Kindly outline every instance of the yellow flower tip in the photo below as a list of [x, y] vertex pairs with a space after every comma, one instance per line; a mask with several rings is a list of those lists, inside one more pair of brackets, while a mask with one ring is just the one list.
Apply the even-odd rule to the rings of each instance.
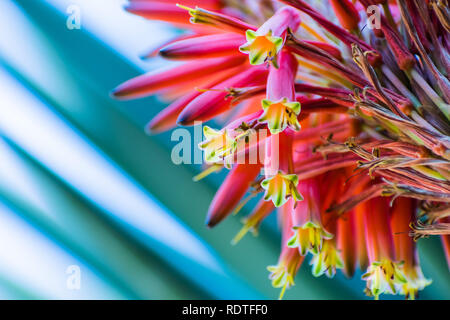
[[264, 111], [258, 121], [262, 123], [266, 123], [272, 135], [273, 134], [277, 134], [283, 131], [288, 127], [295, 131], [299, 131], [301, 127], [297, 117], [300, 113], [301, 109], [301, 104], [298, 102], [289, 102], [285, 97], [279, 101], [273, 102], [269, 100], [265, 99], [262, 100], [262, 107]]
[[235, 139], [230, 136], [226, 130], [215, 130], [205, 125], [203, 132], [206, 140], [200, 143], [199, 146], [200, 149], [205, 151], [205, 158], [206, 162], [211, 163], [215, 163], [222, 162], [224, 159], [226, 157], [233, 154], [237, 147], [237, 143]]
[[362, 277], [367, 283], [365, 292], [368, 296], [372, 296], [378, 299], [380, 294], [397, 294], [398, 292], [407, 282], [402, 270], [402, 264], [394, 262], [390, 260], [384, 260], [380, 262], [374, 262], [369, 266], [367, 271]]
[[322, 250], [322, 245], [325, 240], [333, 239], [333, 235], [329, 233], [318, 223], [310, 221], [301, 226], [293, 227], [294, 234], [288, 241], [288, 247], [294, 248], [298, 248], [301, 255], [305, 255], [309, 252], [314, 255], [318, 255]]
[[297, 188], [298, 182], [298, 176], [294, 174], [290, 174], [286, 175], [279, 171], [277, 174], [269, 178], [267, 178], [261, 182], [262, 188], [266, 190], [264, 198], [267, 201], [271, 200], [276, 207], [282, 207], [288, 200], [290, 196], [296, 201], [302, 201], [303, 199], [302, 195], [298, 192]]
[[265, 35], [261, 35], [256, 32], [251, 30], [246, 30], [246, 38], [247, 42], [238, 48], [241, 52], [249, 55], [249, 60], [252, 65], [261, 65], [267, 61], [271, 61], [276, 67], [276, 56], [281, 49], [283, 45], [283, 38], [279, 37], [272, 36], [272, 32], [270, 31]]
[[328, 278], [332, 278], [336, 274], [336, 270], [344, 268], [344, 264], [339, 251], [336, 248], [334, 242], [329, 240], [325, 240], [322, 248], [318, 254], [313, 255], [310, 263], [312, 266], [312, 274], [316, 277], [326, 274]]
[[289, 272], [289, 268], [285, 263], [280, 263], [277, 265], [266, 267], [270, 273], [269, 278], [272, 282], [272, 286], [275, 288], [282, 288], [279, 297], [279, 301], [283, 298], [285, 291], [295, 284], [294, 281], [294, 277], [295, 275]]

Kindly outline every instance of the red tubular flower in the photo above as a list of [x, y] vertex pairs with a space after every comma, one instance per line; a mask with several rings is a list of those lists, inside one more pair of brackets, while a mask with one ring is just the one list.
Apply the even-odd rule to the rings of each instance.
[[337, 222], [337, 248], [340, 252], [343, 260], [343, 270], [348, 277], [352, 277], [355, 271], [358, 252], [357, 247], [358, 242], [357, 238], [357, 234], [355, 218], [355, 212], [351, 211], [341, 217]]
[[267, 82], [267, 99], [262, 100], [262, 104], [264, 112], [259, 121], [263, 123], [267, 123], [272, 135], [283, 131], [288, 127], [293, 130], [298, 131], [300, 128], [297, 117], [300, 112], [300, 103], [295, 100], [294, 82], [296, 77], [297, 61], [293, 55], [287, 51], [283, 51], [280, 55], [279, 60], [281, 67], [279, 68], [272, 66]]
[[142, 55], [141, 57], [142, 59], [146, 59], [153, 58], [159, 55], [161, 49], [172, 44], [173, 43], [183, 40], [200, 37], [196, 34], [185, 34], [187, 35], [178, 36], [165, 42], [159, 46], [155, 48], [153, 48], [147, 53]]
[[362, 275], [367, 282], [367, 293], [378, 299], [379, 295], [383, 293], [387, 293], [396, 294], [401, 287], [407, 283], [406, 279], [398, 262], [395, 258], [395, 252], [389, 218], [389, 199], [379, 198], [374, 198], [367, 201], [365, 216], [365, 224], [366, 242], [370, 264], [366, 274]]
[[409, 225], [415, 220], [414, 207], [414, 200], [405, 198], [399, 198], [394, 201], [391, 216], [391, 225], [393, 234], [393, 238], [395, 246], [396, 260], [403, 262], [402, 269], [406, 279], [406, 283], [400, 288], [402, 294], [404, 294], [408, 299], [413, 299], [417, 296], [418, 292], [431, 283], [431, 281], [425, 278], [421, 270], [414, 240], [409, 235]]
[[189, 23], [189, 14], [184, 10], [170, 3], [166, 3], [153, 1], [134, 1], [130, 3], [124, 8], [129, 12], [138, 15], [147, 19], [164, 21], [176, 24], [185, 25]]
[[[157, 133], [166, 131], [172, 129], [176, 127], [179, 115], [188, 104], [204, 92], [200, 90], [194, 90], [192, 92], [182, 96], [173, 102], [154, 117], [147, 125], [147, 131], [153, 133]], [[226, 79], [235, 75], [240, 72], [240, 67], [236, 67], [218, 74], [219, 76], [216, 75], [211, 77], [213, 79], [211, 82], [204, 85], [202, 88], [209, 89], [222, 82]]]
[[265, 174], [266, 178], [261, 185], [266, 191], [265, 198], [267, 200], [271, 199], [276, 207], [282, 206], [288, 201], [288, 197], [292, 197], [295, 201], [302, 200], [302, 196], [297, 191], [298, 178], [294, 173], [293, 157], [292, 153], [293, 143], [293, 132], [291, 128], [297, 130], [300, 128], [297, 118], [297, 116], [300, 111], [300, 104], [295, 102], [295, 96], [294, 85], [297, 67], [297, 62], [294, 56], [290, 52], [282, 51], [279, 57], [280, 68], [271, 65], [269, 76], [267, 82], [267, 99], [262, 101], [264, 112], [259, 119], [260, 122], [267, 123], [268, 127], [272, 134], [266, 141], [265, 166]]
[[[319, 194], [316, 200], [319, 207], [321, 224], [324, 226], [320, 228], [310, 228], [310, 251], [313, 255], [310, 263], [312, 266], [312, 274], [317, 277], [324, 274], [330, 278], [334, 277], [338, 269], [342, 269], [345, 267], [342, 252], [338, 247], [339, 243], [336, 235], [338, 235], [338, 224], [342, 217], [333, 212], [328, 212], [336, 200], [343, 194], [345, 187], [345, 170], [330, 171], [315, 178], [310, 180], [315, 180]], [[313, 212], [318, 209], [313, 208], [308, 212]], [[321, 121], [326, 121], [326, 117], [322, 117]]]
[[238, 87], [249, 87], [264, 84], [267, 76], [267, 70], [261, 66], [257, 68], [248, 68], [241, 73], [211, 88], [212, 89], [203, 93], [193, 100], [187, 105], [179, 116], [178, 123], [185, 126], [193, 125], [195, 121], [207, 121], [224, 112], [229, 110], [232, 106], [231, 104], [232, 100], [231, 97], [227, 98], [229, 95], [228, 89]]
[[[336, 237], [332, 237], [323, 239], [323, 244], [320, 250], [317, 254], [313, 254], [313, 256], [310, 262], [312, 266], [312, 273], [316, 278], [324, 274], [329, 278], [333, 278], [335, 275], [338, 269], [344, 269], [344, 262], [342, 259], [342, 252], [338, 250]], [[336, 226], [336, 219], [331, 219], [327, 224], [327, 229], [330, 230], [331, 234], [336, 234], [337, 231]]]
[[270, 72], [269, 76], [267, 80], [267, 99], [276, 101], [285, 98], [290, 101], [294, 101], [295, 95], [295, 81], [298, 65], [297, 61], [293, 54], [287, 51], [283, 51], [279, 57], [278, 62], [281, 66], [280, 68], [270, 67]]
[[[272, 135], [266, 140], [265, 159], [265, 173], [266, 179], [261, 182], [262, 188], [266, 190], [264, 199], [272, 201], [275, 206], [278, 207], [284, 206], [291, 197], [295, 201], [300, 201], [304, 199], [298, 191], [297, 186], [299, 182], [297, 175], [292, 173], [294, 169], [292, 158], [292, 134], [289, 132], [284, 132], [278, 135]], [[284, 153], [279, 153], [281, 149]]]
[[[131, 0], [124, 8], [129, 12], [147, 19], [168, 22], [181, 27], [185, 27], [190, 25], [188, 12], [182, 8], [177, 6], [178, 3], [185, 6], [198, 5], [206, 9], [214, 10], [218, 10], [222, 7], [221, 0], [202, 0], [198, 1], [186, 0]], [[200, 28], [196, 28], [202, 31]]]
[[237, 164], [230, 172], [218, 191], [215, 196], [209, 208], [206, 220], [206, 224], [210, 227], [213, 227], [229, 215], [238, 204], [249, 188], [251, 184], [255, 179], [261, 170], [261, 166], [259, 165]]
[[240, 57], [227, 57], [225, 58], [215, 58], [203, 63], [191, 62], [185, 64], [166, 71], [151, 72], [145, 75], [139, 76], [124, 83], [115, 89], [114, 89], [112, 93], [115, 97], [123, 99], [129, 99], [148, 96], [149, 95], [184, 83], [186, 78], [190, 78], [197, 79], [201, 78], [206, 79], [215, 73], [220, 72], [239, 65], [245, 61]]
[[188, 103], [202, 93], [198, 91], [181, 97], [172, 103], [160, 112], [147, 124], [147, 132], [157, 133], [166, 131], [176, 127], [177, 120], [179, 115]]
[[330, 0], [331, 5], [342, 27], [350, 31], [354, 31], [357, 30], [360, 19], [359, 12], [352, 3], [348, 0]]
[[294, 129], [298, 127], [298, 123], [296, 117], [300, 111], [300, 106], [298, 102], [295, 102], [295, 90], [294, 86], [297, 68], [298, 66], [297, 61], [293, 55], [287, 51], [282, 51], [278, 59], [281, 66], [279, 69], [274, 66], [270, 66], [270, 72], [267, 80], [266, 99], [262, 102], [264, 113], [259, 122], [267, 122], [270, 130], [276, 132], [280, 132], [287, 128], [290, 124]]
[[246, 39], [242, 36], [237, 34], [223, 33], [225, 34], [213, 35], [209, 35], [185, 39], [174, 42], [160, 49], [159, 53], [163, 57], [169, 59], [191, 59], [210, 58], [227, 56], [232, 55], [237, 55], [236, 47], [237, 47]]
[[355, 240], [358, 265], [361, 270], [366, 270], [369, 264], [366, 243], [365, 221], [366, 203], [363, 203], [355, 207], [352, 217], [354, 219], [355, 229]]
[[323, 226], [320, 204], [321, 202], [319, 188], [319, 181], [316, 179], [304, 179], [299, 184], [298, 188], [305, 200], [298, 203], [292, 213], [293, 217], [292, 218], [294, 231], [294, 235], [289, 239], [288, 246], [292, 248], [298, 248], [301, 255], [306, 255], [307, 251], [313, 254], [319, 254], [322, 248], [323, 241], [326, 239], [330, 239], [334, 236], [328, 232]]

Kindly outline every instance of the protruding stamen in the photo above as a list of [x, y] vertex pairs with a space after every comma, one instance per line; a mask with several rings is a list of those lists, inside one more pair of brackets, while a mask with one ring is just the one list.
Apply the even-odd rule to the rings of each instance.
[[399, 263], [394, 262], [390, 260], [384, 260], [380, 262], [374, 262], [369, 266], [367, 272], [361, 277], [367, 281], [366, 294], [373, 297], [378, 301], [380, 294], [384, 293], [397, 294], [397, 292], [401, 287], [407, 283], [407, 281], [402, 271]]

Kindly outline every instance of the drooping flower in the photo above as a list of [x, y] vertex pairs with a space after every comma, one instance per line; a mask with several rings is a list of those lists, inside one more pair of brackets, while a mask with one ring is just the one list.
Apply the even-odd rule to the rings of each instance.
[[245, 195], [252, 183], [259, 173], [261, 169], [261, 165], [237, 164], [230, 172], [226, 179], [219, 190], [216, 194], [211, 204], [207, 214], [206, 223], [209, 227], [213, 227], [229, 215], [238, 204]]
[[253, 65], [259, 65], [269, 60], [272, 61], [276, 56], [281, 49], [283, 44], [283, 38], [272, 35], [271, 29], [267, 34], [263, 35], [258, 35], [258, 33], [251, 30], [247, 30], [246, 37], [247, 43], [243, 45], [239, 48], [241, 52], [249, 54], [250, 63]]
[[284, 7], [279, 10], [259, 28], [256, 31], [252, 30], [246, 30], [246, 38], [247, 42], [238, 48], [241, 52], [249, 54], [249, 60], [252, 65], [260, 65], [267, 61], [271, 61], [274, 66], [278, 67], [277, 55], [283, 47], [288, 29], [295, 31], [297, 30], [300, 24], [300, 17], [298, 12], [288, 7]]
[[366, 291], [369, 296], [373, 296], [378, 301], [380, 294], [387, 293], [396, 294], [400, 287], [401, 287], [408, 282], [400, 270], [400, 266], [392, 261], [388, 259], [384, 260], [384, 259], [379, 262], [377, 261], [372, 262], [367, 271], [367, 272], [361, 277], [367, 281], [367, 287]]
[[[299, 181], [297, 176], [294, 172], [293, 159], [293, 135], [292, 130], [288, 129], [287, 125], [293, 122], [299, 127], [296, 116], [299, 112], [300, 106], [299, 102], [292, 102], [295, 98], [294, 83], [295, 85], [295, 71], [298, 63], [290, 52], [282, 51], [279, 57], [280, 62], [283, 62], [280, 68], [271, 65], [267, 81], [266, 98], [275, 100], [282, 99], [280, 103], [271, 104], [268, 100], [262, 100], [264, 114], [257, 120], [262, 123], [267, 122], [272, 136], [266, 140], [265, 169], [265, 179], [261, 184], [262, 188], [266, 190], [264, 199], [272, 201], [276, 207], [283, 206], [287, 201], [290, 195], [294, 201], [299, 201], [303, 200], [302, 195], [298, 192], [297, 187]], [[291, 114], [294, 115], [295, 120], [292, 119]]]
[[294, 278], [304, 258], [299, 254], [297, 250], [289, 248], [283, 248], [283, 250], [277, 265], [273, 265], [266, 267], [270, 273], [269, 279], [270, 279], [274, 288], [281, 288], [281, 292], [279, 296], [279, 300], [283, 298], [286, 289], [288, 289], [294, 285]]
[[235, 138], [231, 137], [226, 129], [218, 131], [207, 126], [203, 127], [203, 133], [206, 139], [205, 141], [199, 144], [199, 148], [205, 151], [205, 161], [212, 163], [216, 163], [224, 160], [224, 158], [232, 154], [236, 150], [237, 144]]
[[[347, 277], [352, 277], [354, 274], [356, 268], [356, 264], [358, 256], [358, 246], [362, 247], [365, 246], [365, 242], [357, 238], [357, 234], [355, 218], [355, 212], [354, 210], [344, 215], [339, 220], [338, 218], [337, 224], [336, 249], [342, 260], [341, 268]], [[358, 242], [362, 242], [359, 245]]]
[[405, 198], [399, 198], [394, 201], [391, 211], [391, 225], [396, 255], [396, 259], [402, 262], [402, 270], [405, 276], [406, 281], [400, 289], [400, 292], [409, 299], [415, 299], [418, 295], [419, 291], [431, 284], [431, 281], [425, 278], [421, 270], [414, 240], [409, 235], [409, 225], [414, 219], [414, 200]]
[[285, 244], [291, 232], [292, 226], [292, 218], [290, 211], [293, 205], [294, 201], [290, 200], [287, 205], [279, 209], [279, 213], [281, 217], [281, 221], [283, 225], [282, 232], [282, 247], [280, 256], [277, 265], [268, 266], [267, 268], [270, 273], [269, 278], [272, 282], [272, 286], [275, 288], [282, 288], [279, 296], [279, 300], [283, 298], [286, 289], [287, 289], [294, 285], [294, 278], [305, 258], [299, 254], [298, 250], [286, 246]]
[[240, 73], [230, 77], [228, 79], [213, 86], [189, 102], [180, 113], [177, 120], [178, 124], [187, 126], [192, 125], [197, 121], [207, 121], [212, 119], [217, 116], [230, 110], [235, 106], [232, 103], [233, 88], [250, 87], [261, 85], [265, 83], [267, 76], [267, 70], [261, 66], [256, 68], [242, 68]]
[[298, 248], [301, 255], [306, 255], [307, 251], [317, 256], [321, 251], [324, 240], [333, 238], [333, 235], [328, 232], [323, 225], [322, 220], [322, 216], [320, 208], [321, 199], [320, 198], [318, 179], [305, 179], [300, 182], [299, 186], [299, 190], [303, 195], [305, 199], [296, 205], [292, 212], [293, 228], [293, 235], [289, 240], [287, 245], [292, 248]]
[[332, 278], [336, 273], [336, 269], [344, 269], [344, 264], [340, 252], [337, 250], [334, 239], [324, 240], [323, 246], [320, 251], [312, 257], [311, 262], [313, 275], [317, 277], [323, 274], [327, 274], [327, 277]]
[[276, 207], [281, 207], [288, 201], [288, 197], [292, 197], [296, 201], [304, 200], [302, 196], [297, 189], [298, 182], [299, 184], [298, 177], [294, 174], [284, 174], [280, 171], [275, 175], [262, 181], [261, 185], [266, 191], [264, 198], [266, 200], [271, 200]]
[[[281, 64], [280, 68], [271, 67], [268, 77], [267, 84], [266, 95], [267, 99], [263, 99], [261, 103], [264, 111], [258, 121], [262, 123], [267, 123], [269, 129], [272, 134], [277, 134], [289, 128], [295, 131], [300, 130], [300, 125], [297, 117], [300, 113], [301, 107], [300, 103], [295, 100], [295, 82], [296, 72], [298, 64], [294, 56], [290, 52], [283, 51], [278, 58]], [[278, 148], [274, 148], [275, 153]], [[283, 169], [289, 170], [287, 167]], [[284, 158], [289, 158], [289, 154], [288, 156]]]
[[349, 31], [356, 31], [359, 23], [361, 19], [358, 11], [350, 0], [330, 0], [330, 3], [340, 23], [343, 27]]
[[159, 72], [151, 72], [130, 80], [117, 87], [112, 93], [116, 97], [122, 99], [129, 99], [147, 96], [155, 93], [159, 93], [169, 89], [177, 89], [178, 86], [184, 85], [185, 79], [194, 79], [201, 85], [210, 81], [212, 74], [216, 75], [221, 72], [225, 71], [230, 68], [236, 67], [243, 64], [244, 60], [240, 57], [233, 56], [227, 57], [211, 59], [204, 63], [200, 64], [194, 61], [171, 69]]
[[362, 277], [367, 283], [366, 292], [377, 300], [382, 293], [396, 294], [407, 282], [402, 269], [403, 262], [396, 260], [392, 235], [389, 220], [389, 208], [388, 199], [379, 198], [375, 198], [366, 202], [365, 209], [365, 226], [369, 260], [370, 264], [366, 272]]

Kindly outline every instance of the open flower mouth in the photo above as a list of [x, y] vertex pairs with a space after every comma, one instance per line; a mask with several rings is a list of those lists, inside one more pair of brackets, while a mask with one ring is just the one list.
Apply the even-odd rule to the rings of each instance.
[[271, 30], [267, 35], [259, 35], [255, 32], [251, 30], [247, 30], [246, 35], [247, 43], [246, 43], [239, 47], [240, 51], [249, 55], [249, 60], [252, 65], [259, 65], [264, 63], [268, 61], [271, 61], [276, 64], [275, 58], [277, 54], [281, 49], [283, 44], [283, 39], [279, 37], [272, 36]]
[[283, 206], [287, 201], [290, 196], [296, 201], [304, 200], [301, 195], [296, 188], [298, 184], [298, 177], [295, 175], [287, 175], [279, 172], [274, 176], [263, 180], [261, 184], [262, 188], [266, 190], [266, 193], [264, 197], [265, 200], [271, 200], [276, 207]]

